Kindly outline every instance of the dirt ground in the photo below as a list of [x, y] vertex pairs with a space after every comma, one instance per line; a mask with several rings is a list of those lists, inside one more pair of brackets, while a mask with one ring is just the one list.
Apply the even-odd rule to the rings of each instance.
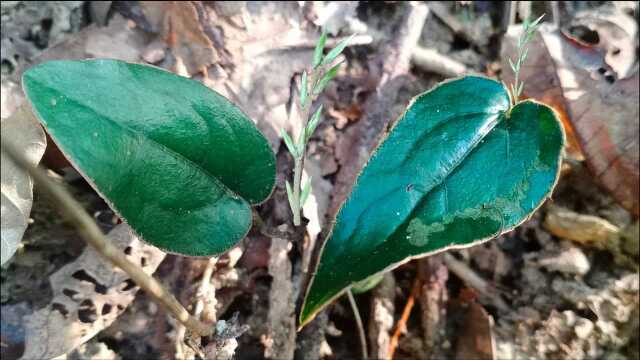
[[[508, 68], [502, 52], [511, 32], [524, 17], [541, 15], [583, 41], [599, 35], [600, 45], [615, 44], [626, 59], [605, 57], [619, 83], [638, 74], [638, 10], [636, 2], [561, 2], [515, 2], [509, 7], [497, 2], [475, 1], [410, 3], [392, 2], [259, 2], [191, 2], [192, 14], [173, 7], [159, 9], [136, 2], [41, 2], [3, 1], [2, 6], [2, 119], [22, 101], [19, 77], [25, 68], [50, 59], [104, 57], [154, 64], [198, 80], [233, 100], [256, 121], [277, 154], [277, 184], [273, 196], [256, 211], [267, 229], [283, 228], [301, 241], [293, 244], [255, 226], [241, 243], [216, 261], [206, 311], [227, 333], [236, 359], [274, 358], [325, 359], [354, 359], [362, 357], [354, 317], [346, 297], [339, 299], [299, 333], [295, 331], [294, 308], [302, 277], [302, 242], [314, 243], [347, 193], [349, 178], [359, 171], [358, 152], [369, 151], [378, 135], [400, 114], [411, 98], [445, 79], [467, 73], [479, 73], [506, 80]], [[591, 153], [567, 148], [561, 178], [550, 200], [520, 227], [480, 246], [411, 261], [391, 271], [375, 289], [356, 295], [372, 358], [387, 358], [394, 332], [398, 332], [395, 359], [639, 359], [639, 218], [593, 172]], [[185, 343], [185, 330], [132, 283], [123, 287], [102, 270], [96, 270], [81, 238], [36, 186], [29, 224], [17, 255], [1, 269], [2, 359], [16, 359], [25, 354], [48, 354], [59, 346], [65, 359], [166, 359], [195, 356]], [[345, 66], [319, 99], [324, 105], [323, 119], [310, 142], [305, 174], [313, 177], [313, 193], [306, 210], [308, 234], [294, 233], [283, 182], [291, 176], [293, 161], [279, 135], [280, 127], [295, 132], [301, 127], [288, 116], [296, 81], [309, 64], [320, 26], [327, 28], [331, 40], [358, 33], [344, 53]], [[152, 273], [191, 310], [208, 260], [165, 254], [145, 244], [129, 244]], [[43, 161], [55, 178], [66, 183], [106, 233], [114, 229], [121, 221], [55, 149], [47, 148]], [[59, 292], [69, 288], [67, 281], [82, 283], [81, 295], [89, 299], [76, 309], [58, 301]], [[616, 22], [623, 29], [629, 21], [631, 37], [612, 36], [611, 25], [603, 25], [604, 13], [628, 18]], [[58, 326], [35, 321], [38, 310], [64, 317]], [[637, 131], [627, 153], [638, 152], [637, 114], [629, 120]], [[81, 340], [57, 341], [56, 331]], [[638, 91], [624, 101], [638, 106]], [[420, 57], [414, 48], [427, 49], [430, 56]], [[566, 111], [573, 121], [577, 112], [569, 104]], [[287, 262], [275, 263], [273, 259], [284, 252]], [[427, 6], [426, 16], [416, 15], [420, 6]], [[423, 20], [416, 26], [413, 17]]]

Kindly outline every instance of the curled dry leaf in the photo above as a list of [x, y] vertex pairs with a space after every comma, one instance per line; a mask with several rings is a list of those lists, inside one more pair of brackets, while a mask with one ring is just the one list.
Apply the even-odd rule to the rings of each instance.
[[[87, 247], [75, 261], [66, 265], [51, 275], [50, 280], [53, 293], [53, 298], [47, 306], [25, 317], [26, 341], [23, 359], [36, 359], [53, 358], [69, 352], [90, 339], [113, 322], [134, 299], [138, 288], [126, 274], [96, 253], [93, 248]], [[127, 255], [130, 261], [140, 265], [147, 274], [153, 273], [166, 255], [161, 250], [140, 241], [126, 224], [120, 224], [106, 236]]]
[[[620, 79], [616, 77], [612, 67], [605, 60], [607, 50], [604, 44], [595, 47], [581, 42], [544, 23], [529, 46], [529, 53], [526, 64], [521, 67], [520, 78], [525, 84], [524, 94], [542, 101], [554, 107], [559, 112], [571, 144], [571, 134], [575, 133], [574, 145], [578, 141], [591, 171], [600, 183], [611, 192], [618, 202], [637, 216], [639, 212], [639, 192], [640, 182], [639, 161], [638, 114], [639, 79], [637, 71], [631, 77]], [[509, 29], [502, 47], [502, 58], [506, 60], [513, 53], [522, 28], [518, 26]], [[513, 74], [505, 62], [503, 66], [503, 80], [508, 83], [512, 81]], [[575, 151], [570, 145], [569, 152]]]
[[[26, 229], [33, 199], [32, 191], [33, 183], [28, 174], [18, 167], [2, 151], [1, 160], [1, 235], [0, 243], [1, 247], [0, 264], [3, 264], [11, 258], [17, 249]], [[22, 106], [11, 116], [1, 121], [2, 140], [8, 139], [22, 149], [31, 164], [36, 165], [41, 159], [46, 147], [46, 141], [44, 132], [28, 107]]]

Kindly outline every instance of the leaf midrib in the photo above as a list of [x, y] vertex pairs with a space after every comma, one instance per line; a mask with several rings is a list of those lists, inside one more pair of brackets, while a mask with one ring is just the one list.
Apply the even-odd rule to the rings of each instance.
[[[407, 212], [406, 216], [394, 226], [392, 234], [412, 215], [415, 208], [433, 189], [440, 185], [461, 165], [478, 146], [479, 143], [490, 133], [491, 133], [500, 122], [500, 117], [504, 116], [505, 110], [501, 110], [497, 112], [486, 112], [484, 111], [468, 113], [461, 115], [463, 117], [475, 114], [484, 114], [490, 117], [499, 117], [496, 121], [492, 122], [491, 128], [484, 137], [481, 137], [476, 140], [460, 158], [458, 162], [454, 164], [451, 168], [444, 172], [442, 178], [431, 186], [430, 188], [423, 192], [411, 211]], [[358, 215], [357, 224], [354, 228], [353, 232], [348, 236], [349, 243], [352, 243], [354, 236], [359, 233], [355, 229], [358, 229], [362, 227], [364, 219], [364, 211]], [[459, 117], [454, 115], [449, 117], [428, 131], [425, 136], [429, 135], [433, 130], [441, 126], [452, 119]], [[371, 203], [375, 204], [379, 199], [384, 198], [404, 187], [400, 186], [391, 190]], [[388, 236], [375, 246], [379, 246], [388, 240], [389, 236]]]

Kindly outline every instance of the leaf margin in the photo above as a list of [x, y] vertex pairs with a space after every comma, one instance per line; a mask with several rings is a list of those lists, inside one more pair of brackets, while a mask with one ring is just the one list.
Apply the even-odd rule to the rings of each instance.
[[[405, 114], [420, 97], [424, 96], [449, 83], [469, 77], [475, 77], [493, 81], [499, 84], [505, 92], [509, 93], [507, 88], [503, 82], [491, 78], [486, 75], [463, 75], [443, 80], [428, 90], [412, 97], [402, 113], [397, 117], [392, 126], [387, 129], [380, 137], [376, 146], [371, 152], [367, 160], [360, 170], [348, 195], [337, 210], [331, 222], [332, 226], [323, 239], [316, 257], [312, 259], [309, 270], [309, 277], [304, 285], [304, 297], [300, 306], [300, 311], [297, 318], [298, 331], [308, 324], [324, 309], [349, 290], [357, 281], [346, 287], [322, 304], [303, 317], [307, 299], [320, 263], [324, 249], [333, 232], [337, 217], [348, 200], [362, 173], [383, 143], [393, 131]], [[530, 98], [520, 102], [519, 104], [530, 103], [541, 105], [549, 109], [553, 114], [561, 134], [561, 150], [558, 155], [558, 166], [553, 183], [543, 198], [529, 214], [518, 223], [511, 227], [501, 229], [496, 234], [489, 237], [478, 239], [466, 244], [452, 244], [436, 250], [407, 257], [400, 261], [390, 264], [384, 269], [367, 276], [373, 277], [394, 269], [413, 260], [435, 255], [450, 250], [459, 250], [472, 247], [489, 241], [518, 227], [531, 218], [551, 197], [553, 191], [557, 185], [560, 178], [564, 147], [566, 143], [566, 134], [558, 113], [556, 109], [538, 100]], [[506, 117], [513, 107], [503, 111]]]

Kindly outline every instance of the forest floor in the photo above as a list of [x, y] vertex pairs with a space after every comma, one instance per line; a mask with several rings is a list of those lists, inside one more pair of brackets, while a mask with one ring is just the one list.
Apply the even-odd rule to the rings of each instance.
[[[2, 6], [2, 119], [6, 118], [24, 99], [19, 81], [21, 73], [30, 66], [48, 60], [102, 57], [154, 64], [198, 80], [231, 99], [255, 120], [277, 154], [277, 184], [272, 198], [257, 209], [266, 227], [293, 230], [284, 183], [291, 176], [293, 161], [279, 135], [282, 128], [295, 133], [301, 127], [289, 113], [301, 72], [308, 67], [321, 25], [326, 28], [333, 43], [351, 34], [358, 34], [344, 53], [345, 64], [318, 101], [324, 103], [323, 119], [310, 142], [305, 172], [313, 179], [313, 193], [304, 210], [309, 226], [303, 241], [314, 244], [348, 192], [349, 182], [362, 166], [358, 153], [371, 150], [381, 132], [400, 114], [412, 97], [448, 78], [474, 72], [507, 81], [509, 68], [505, 58], [511, 32], [524, 17], [545, 14], [545, 22], [556, 22], [569, 34], [587, 42], [594, 33], [605, 51], [631, 49], [623, 61], [605, 55], [604, 59], [617, 73], [616, 81], [638, 76], [638, 11], [636, 2], [567, 2], [554, 9], [550, 2], [519, 2], [510, 9], [499, 3], [479, 1], [408, 3], [384, 2], [253, 3], [189, 2], [187, 10], [173, 3], [141, 6], [136, 2], [42, 2], [3, 1]], [[566, 152], [561, 178], [550, 200], [520, 227], [484, 244], [408, 262], [387, 274], [375, 289], [355, 296], [366, 328], [371, 358], [388, 358], [394, 332], [400, 327], [395, 359], [451, 358], [462, 359], [639, 359], [639, 218], [622, 206], [593, 173], [589, 152], [581, 151], [573, 134]], [[68, 359], [171, 359], [191, 352], [184, 344], [185, 330], [132, 283], [119, 288], [102, 282], [114, 277], [98, 266], [75, 230], [62, 220], [55, 206], [35, 188], [30, 224], [17, 255], [1, 269], [2, 359], [16, 359], [25, 354], [47, 354], [58, 346]], [[302, 274], [301, 246], [269, 235], [256, 225], [242, 242], [217, 260], [211, 280], [214, 301], [207, 303], [214, 319], [225, 319], [230, 328], [238, 328], [235, 358], [361, 359], [355, 319], [346, 297], [339, 299], [302, 332], [296, 332], [293, 309]], [[149, 267], [157, 266], [154, 275], [190, 309], [209, 260], [166, 254], [136, 242], [129, 245]], [[54, 147], [49, 146], [42, 161], [54, 178], [67, 183], [106, 233], [114, 229], [120, 220]], [[56, 299], [74, 280], [80, 284], [74, 291], [87, 300], [74, 312]], [[38, 311], [61, 316], [58, 324], [27, 319]], [[629, 18], [616, 22], [628, 35], [612, 35], [612, 16]], [[638, 151], [637, 112], [629, 130], [637, 129], [629, 153]], [[572, 121], [577, 111], [569, 104], [566, 111]], [[624, 100], [638, 105], [637, 88], [634, 97]], [[533, 53], [529, 60], [536, 65], [538, 58]], [[538, 78], [530, 74], [533, 89]]]

